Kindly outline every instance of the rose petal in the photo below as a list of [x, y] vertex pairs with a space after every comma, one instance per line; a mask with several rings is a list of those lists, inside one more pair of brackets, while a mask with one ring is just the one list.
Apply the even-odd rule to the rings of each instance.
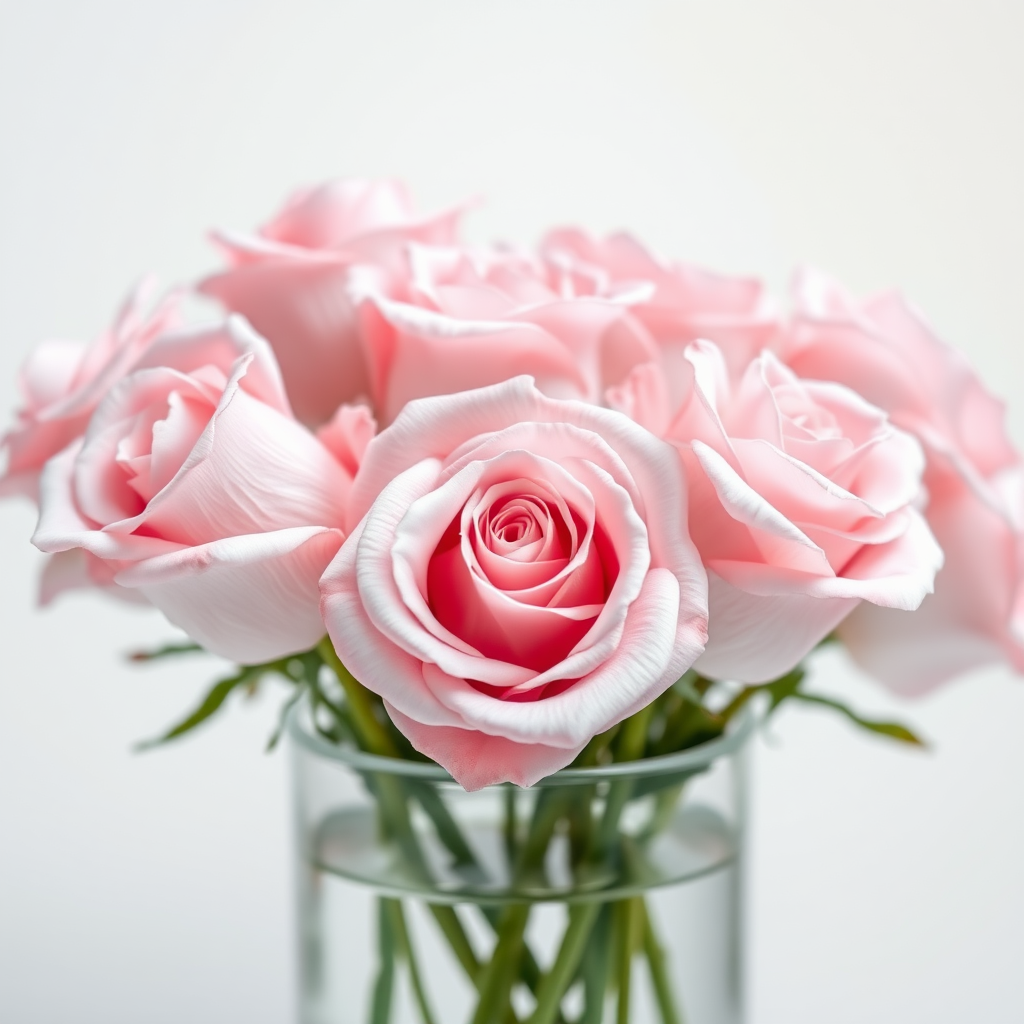
[[257, 664], [306, 650], [316, 644], [323, 634], [318, 581], [342, 543], [342, 532], [324, 527], [302, 527], [252, 535], [232, 537], [139, 562], [119, 572], [114, 580], [120, 585], [139, 589], [167, 618], [208, 650], [241, 664]]
[[249, 395], [239, 386], [248, 365], [243, 358], [220, 398], [219, 405], [199, 440], [170, 483], [159, 492], [137, 516], [109, 524], [106, 531], [125, 535], [143, 527], [166, 539], [193, 545], [224, 537], [296, 526], [341, 524], [350, 481], [344, 470], [304, 427]]
[[51, 553], [81, 547], [100, 557], [115, 559], [145, 558], [178, 550], [182, 546], [157, 537], [133, 536], [118, 538], [102, 533], [93, 522], [85, 518], [77, 507], [73, 490], [74, 470], [83, 442], [79, 439], [47, 463], [40, 480], [40, 517], [31, 542], [40, 550]]
[[306, 423], [327, 422], [341, 403], [369, 393], [369, 378], [357, 332], [354, 312], [346, 289], [350, 259], [337, 256], [330, 261], [274, 261], [238, 267], [200, 282], [199, 290], [245, 316], [274, 349], [297, 416]]
[[424, 725], [402, 713], [386, 701], [388, 714], [417, 750], [441, 764], [465, 790], [470, 792], [503, 782], [511, 782], [525, 789], [571, 763], [586, 743], [574, 749], [520, 743], [476, 731], [453, 727]]
[[749, 683], [767, 682], [791, 670], [858, 605], [856, 598], [810, 596], [797, 590], [788, 594], [758, 595], [732, 585], [713, 571], [709, 571], [709, 634], [706, 648], [694, 664], [695, 670], [710, 678]]
[[472, 728], [527, 743], [534, 742], [555, 746], [575, 747], [646, 705], [682, 674], [683, 667], [691, 663], [706, 641], [703, 623], [690, 620], [680, 622], [680, 600], [678, 583], [667, 570], [652, 570], [646, 577], [640, 596], [630, 607], [620, 642], [610, 655], [574, 685], [557, 694], [538, 701], [521, 703], [498, 700], [468, 685], [463, 679], [452, 678], [430, 663], [423, 666], [423, 679], [440, 704], [457, 713], [462, 722]]
[[706, 566], [734, 586], [753, 594], [767, 597], [802, 594], [819, 598], [857, 598], [888, 607], [914, 610], [934, 588], [934, 575], [943, 562], [943, 553], [923, 517], [913, 509], [902, 512], [907, 529], [895, 540], [886, 544], [865, 545], [860, 552], [844, 569], [842, 576], [817, 576], [782, 567], [721, 559], [709, 560]]

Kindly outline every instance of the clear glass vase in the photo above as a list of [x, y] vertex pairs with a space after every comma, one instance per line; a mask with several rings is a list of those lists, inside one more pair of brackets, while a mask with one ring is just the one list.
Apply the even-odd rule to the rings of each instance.
[[527, 790], [504, 784], [468, 794], [435, 764], [380, 757], [323, 739], [313, 728], [308, 708], [298, 705], [289, 716], [295, 795], [300, 940], [300, 1018], [303, 1024], [668, 1024], [734, 1024], [742, 1019], [739, 867], [745, 816], [743, 753], [754, 720], [748, 714], [725, 736], [679, 753], [601, 767], [564, 769]]

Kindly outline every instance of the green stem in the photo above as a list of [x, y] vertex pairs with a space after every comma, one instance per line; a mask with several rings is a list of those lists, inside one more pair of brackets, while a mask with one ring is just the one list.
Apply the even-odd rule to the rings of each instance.
[[658, 792], [655, 798], [655, 805], [649, 822], [637, 837], [638, 841], [644, 842], [661, 833], [669, 824], [684, 790], [685, 781], [668, 787]]
[[[611, 784], [593, 850], [599, 859], [607, 855], [614, 845], [622, 812], [633, 790], [633, 780], [618, 780]], [[649, 705], [624, 721], [616, 745], [616, 761], [631, 761], [642, 757], [646, 743], [648, 726], [654, 705]]]
[[[531, 958], [525, 945], [525, 930], [530, 910], [530, 904], [510, 904], [504, 908], [496, 924], [497, 942], [490, 961], [485, 965], [481, 974], [480, 998], [472, 1024], [491, 1024], [500, 1019], [508, 1004], [515, 978], [527, 975], [526, 965]], [[514, 880], [520, 882], [541, 868], [554, 829], [565, 810], [565, 796], [550, 789], [541, 789], [537, 796], [527, 834], [518, 852], [513, 873]]]
[[561, 1001], [574, 976], [600, 908], [599, 903], [593, 902], [572, 907], [569, 912], [569, 922], [555, 961], [550, 970], [542, 978], [536, 993], [537, 1005], [527, 1024], [553, 1024], [559, 1011]]
[[636, 760], [642, 757], [647, 740], [648, 726], [655, 707], [652, 703], [635, 713], [624, 721], [616, 745], [616, 755], [615, 760], [619, 762]]
[[491, 957], [480, 974], [479, 999], [471, 1024], [492, 1024], [504, 1018], [510, 1000], [511, 990], [523, 949], [525, 929], [530, 909], [529, 904], [510, 904], [504, 908], [498, 928], [497, 943]]
[[639, 944], [641, 924], [637, 907], [640, 902], [636, 897], [620, 902], [620, 930], [618, 951], [619, 959], [617, 966], [618, 986], [618, 996], [616, 1024], [629, 1024], [633, 955]]
[[376, 717], [370, 692], [355, 679], [340, 660], [329, 638], [325, 637], [316, 648], [326, 664], [331, 667], [344, 690], [354, 724], [364, 749], [372, 753], [384, 756], [399, 757], [397, 748], [388, 732]]
[[517, 858], [517, 830], [516, 807], [516, 787], [508, 782], [503, 789], [504, 816], [503, 823], [503, 835], [508, 861], [510, 865], [515, 863]]
[[471, 944], [455, 909], [449, 905], [428, 904], [430, 910], [460, 964], [471, 981], [475, 982], [480, 971], [480, 963]]
[[385, 900], [381, 897], [378, 901], [378, 948], [380, 963], [378, 974], [374, 984], [371, 1008], [371, 1024], [386, 1024], [390, 1023], [395, 969], [394, 955], [395, 945], [391, 917], [387, 909]]
[[594, 839], [594, 825], [593, 802], [598, 790], [595, 785], [578, 786], [578, 795], [570, 804], [568, 811], [571, 860], [574, 866], [585, 864], [587, 856], [592, 847]]
[[670, 975], [666, 965], [666, 955], [654, 931], [649, 911], [643, 898], [639, 898], [639, 905], [641, 918], [643, 950], [648, 961], [657, 1003], [659, 1008], [662, 1024], [685, 1024], [681, 1009], [677, 1008], [677, 1001], [672, 990]]
[[401, 901], [381, 898], [391, 919], [392, 932], [401, 956], [406, 961], [415, 997], [423, 1024], [434, 1024], [434, 1019], [429, 1006], [402, 906]]
[[621, 728], [621, 723], [612, 727], [604, 732], [593, 737], [573, 762], [574, 767], [594, 766], [600, 763], [606, 756], [611, 745]]
[[609, 985], [609, 964], [612, 942], [612, 918], [614, 910], [613, 905], [605, 904], [601, 907], [581, 963], [581, 972], [584, 988], [584, 1013], [577, 1024], [601, 1024], [604, 1016], [605, 995]]
[[[381, 813], [382, 822], [400, 847], [414, 873], [426, 879], [428, 872], [409, 817], [408, 796], [410, 791], [433, 822], [439, 837], [460, 865], [477, 864], [476, 858], [443, 801], [429, 784], [405, 786], [400, 779], [378, 773], [368, 776]], [[355, 679], [340, 660], [329, 639], [325, 637], [316, 648], [320, 657], [334, 672], [345, 692], [348, 718], [356, 735], [357, 745], [369, 752], [384, 756], [399, 757], [400, 753], [392, 739], [375, 714], [372, 694]], [[478, 988], [483, 984], [482, 970], [460, 920], [452, 909], [432, 903], [430, 910], [463, 968]], [[542, 974], [532, 952], [526, 946], [517, 958], [519, 975], [533, 992]], [[491, 908], [484, 908], [484, 914], [498, 931], [497, 916], [488, 912]], [[493, 1019], [516, 1020], [509, 1005], [507, 1014]], [[529, 860], [537, 857], [538, 840], [534, 841]], [[542, 860], [547, 839], [543, 839], [539, 854]]]
[[473, 851], [447, 806], [434, 787], [430, 783], [418, 782], [410, 780], [407, 784], [411, 793], [431, 820], [441, 841], [452, 855], [456, 865], [463, 867], [475, 866], [482, 878], [484, 872], [479, 866]]

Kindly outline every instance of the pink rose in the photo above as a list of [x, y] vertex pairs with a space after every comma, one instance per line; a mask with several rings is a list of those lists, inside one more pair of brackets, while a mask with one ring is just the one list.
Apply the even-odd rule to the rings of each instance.
[[491, 387], [412, 403], [370, 445], [355, 481], [347, 521], [353, 531], [321, 581], [324, 619], [338, 655], [358, 679], [382, 696], [394, 722], [419, 750], [441, 763], [468, 790], [509, 779], [525, 787], [569, 763], [591, 737], [643, 707], [680, 677], [704, 647], [707, 619], [705, 574], [686, 532], [685, 489], [674, 450], [614, 411], [544, 397], [525, 376]]
[[892, 421], [921, 440], [927, 460], [924, 482], [928, 495], [927, 520], [947, 556], [933, 593], [912, 617], [864, 606], [843, 623], [841, 637], [859, 662], [890, 687], [907, 694], [922, 693], [975, 666], [1004, 659], [1024, 673], [1024, 466], [1005, 432], [1003, 404], [987, 392], [963, 355], [939, 340], [917, 312], [898, 295], [890, 294], [860, 302], [822, 274], [807, 272], [797, 280], [795, 320], [784, 341], [783, 357], [801, 375], [827, 376], [851, 386], [888, 413]]
[[354, 287], [364, 295], [363, 322], [375, 399], [385, 421], [393, 419], [410, 399], [459, 392], [498, 383], [520, 374], [534, 375], [538, 387], [549, 396], [599, 402], [606, 385], [617, 382], [637, 363], [654, 357], [654, 345], [627, 313], [628, 296], [566, 296], [555, 289], [550, 266], [530, 254], [508, 250], [468, 251], [409, 246], [409, 300], [395, 302], [362, 281]]
[[683, 380], [668, 381], [655, 363], [636, 369], [625, 386], [610, 393], [612, 403], [678, 447], [689, 483], [689, 529], [709, 574], [709, 644], [695, 668], [712, 677], [762, 683], [789, 670], [861, 601], [902, 609], [915, 609], [930, 590], [943, 555], [914, 504], [919, 500], [923, 458], [918, 442], [889, 423], [883, 413], [840, 384], [801, 380], [767, 351], [751, 363], [740, 378], [730, 374], [718, 346], [702, 340], [686, 348]]
[[148, 281], [131, 292], [110, 328], [89, 345], [78, 341], [52, 340], [39, 343], [22, 368], [19, 381], [23, 402], [16, 425], [0, 440], [0, 448], [7, 453], [7, 468], [0, 480], [0, 496], [21, 493], [37, 501], [39, 475], [46, 461], [83, 433], [90, 416], [112, 385], [122, 377], [158, 334], [167, 329], [177, 318], [177, 295], [168, 296], [147, 317], [145, 307], [150, 287]]
[[771, 340], [779, 327], [776, 312], [763, 284], [755, 279], [722, 275], [685, 264], [660, 261], [630, 234], [620, 233], [598, 240], [577, 229], [563, 228], [548, 233], [540, 251], [561, 279], [559, 289], [577, 294], [636, 295], [630, 302], [631, 312], [661, 349], [659, 359], [673, 368], [682, 360], [686, 345], [700, 338], [717, 342], [733, 372], [740, 372]]
[[272, 351], [242, 320], [234, 316], [222, 325], [164, 335], [151, 345], [132, 373], [115, 385], [91, 418], [86, 433], [48, 463], [41, 480], [41, 515], [33, 542], [44, 551], [60, 552], [79, 547], [108, 566], [112, 581], [136, 589], [206, 648], [240, 663], [256, 663], [309, 648], [323, 636], [317, 580], [341, 544], [345, 504], [352, 478], [317, 439], [292, 418]]
[[274, 348], [296, 415], [305, 422], [317, 425], [329, 419], [339, 405], [370, 393], [368, 370], [347, 287], [352, 266], [363, 263], [372, 268], [376, 285], [384, 295], [402, 294], [402, 248], [408, 240], [448, 245], [455, 240], [459, 209], [423, 218], [415, 214], [405, 188], [393, 181], [340, 180], [295, 193], [277, 215], [253, 236], [218, 231], [213, 237], [229, 259], [231, 267], [200, 282], [199, 290], [221, 301], [228, 309], [245, 315]]

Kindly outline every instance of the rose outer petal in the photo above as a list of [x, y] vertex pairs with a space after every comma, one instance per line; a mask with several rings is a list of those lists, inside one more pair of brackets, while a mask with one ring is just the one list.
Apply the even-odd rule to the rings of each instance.
[[465, 790], [472, 792], [487, 786], [507, 781], [523, 787], [529, 787], [570, 763], [584, 746], [585, 742], [576, 749], [570, 750], [533, 743], [527, 744], [473, 730], [448, 726], [427, 726], [400, 712], [386, 701], [385, 706], [391, 718], [416, 749], [441, 764]]
[[233, 537], [139, 562], [119, 572], [113, 579], [123, 587], [137, 588], [171, 620], [209, 651], [241, 664], [256, 664], [306, 650], [317, 643], [324, 631], [319, 609], [318, 580], [342, 544], [342, 531], [323, 527], [301, 527], [267, 533]]

